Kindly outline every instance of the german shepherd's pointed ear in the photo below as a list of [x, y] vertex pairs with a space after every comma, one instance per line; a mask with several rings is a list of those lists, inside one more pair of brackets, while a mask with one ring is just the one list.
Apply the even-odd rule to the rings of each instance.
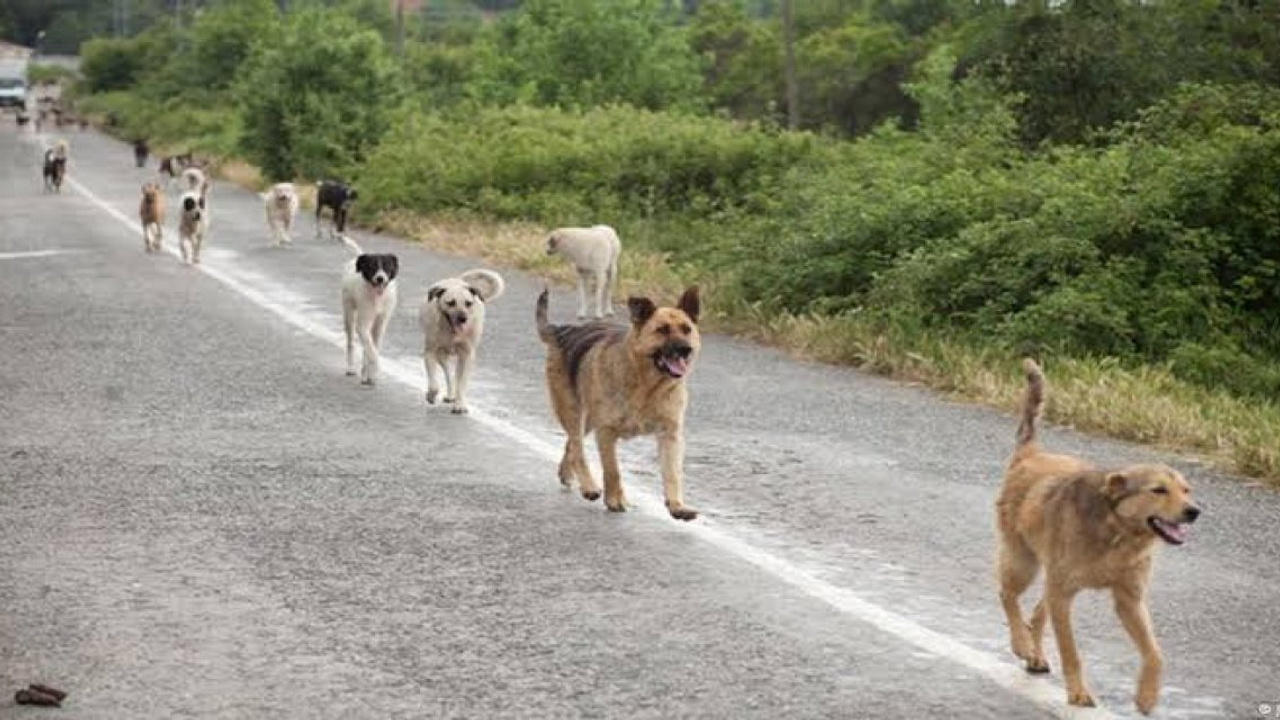
[[699, 288], [695, 285], [686, 289], [680, 298], [677, 304], [678, 309], [682, 310], [692, 321], [697, 322], [700, 314], [700, 303]]
[[637, 327], [643, 326], [655, 313], [657, 308], [653, 301], [646, 297], [632, 297], [628, 299], [628, 306], [630, 313], [632, 323]]

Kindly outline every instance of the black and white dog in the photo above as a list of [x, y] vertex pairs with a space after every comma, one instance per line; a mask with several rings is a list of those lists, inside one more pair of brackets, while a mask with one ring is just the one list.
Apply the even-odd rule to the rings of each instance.
[[355, 257], [347, 263], [342, 281], [341, 291], [346, 349], [347, 375], [357, 375], [354, 344], [356, 336], [361, 341], [363, 355], [359, 374], [362, 384], [371, 385], [375, 382], [379, 361], [379, 348], [387, 326], [397, 304], [397, 292], [398, 258], [393, 254], [366, 254], [357, 243], [343, 235], [341, 241]]
[[53, 147], [46, 150], [44, 154], [43, 173], [44, 188], [45, 192], [60, 192], [66, 172], [68, 153], [65, 142], [60, 142]]
[[321, 213], [326, 207], [332, 211], [332, 225], [330, 231], [331, 239], [335, 234], [341, 236], [345, 231], [345, 227], [350, 207], [353, 202], [358, 199], [358, 191], [342, 181], [320, 181], [317, 185], [316, 214], [316, 222], [315, 235], [318, 240], [321, 235]]

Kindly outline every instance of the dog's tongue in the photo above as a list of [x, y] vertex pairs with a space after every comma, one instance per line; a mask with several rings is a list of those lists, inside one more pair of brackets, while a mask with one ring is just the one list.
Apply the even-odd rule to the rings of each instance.
[[676, 377], [683, 377], [687, 371], [687, 359], [676, 356], [667, 356], [664, 360], [666, 366], [672, 375]]
[[1169, 523], [1157, 518], [1155, 520], [1163, 534], [1168, 538], [1179, 544], [1184, 543], [1188, 537], [1189, 527], [1187, 524], [1179, 523]]

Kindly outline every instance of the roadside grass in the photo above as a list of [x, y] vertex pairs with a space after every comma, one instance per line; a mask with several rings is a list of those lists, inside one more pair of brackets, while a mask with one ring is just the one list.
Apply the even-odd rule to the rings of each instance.
[[[1009, 350], [883, 322], [853, 314], [800, 316], [765, 309], [720, 293], [714, 281], [677, 271], [663, 254], [628, 248], [622, 261], [616, 299], [639, 294], [659, 299], [674, 298], [695, 279], [704, 291], [704, 328], [746, 338], [781, 349], [798, 358], [852, 366], [902, 381], [921, 384], [957, 398], [1013, 413], [1019, 406], [1024, 386], [1018, 356]], [[1268, 400], [1246, 399], [1186, 383], [1161, 366], [1130, 367], [1111, 359], [1049, 358], [1042, 358], [1050, 386], [1045, 419], [1078, 430], [1138, 442], [1190, 455], [1193, 461], [1208, 462], [1224, 470], [1256, 477], [1280, 487], [1280, 405]], [[378, 232], [390, 232], [444, 252], [479, 258], [498, 266], [525, 271], [562, 285], [574, 283], [573, 272], [563, 260], [544, 254], [545, 227], [525, 222], [498, 222], [460, 214], [425, 216], [407, 210], [380, 212], [369, 225]], [[256, 191], [265, 186], [257, 169], [240, 159], [224, 159], [216, 165], [221, 178]], [[298, 183], [305, 207], [314, 207], [314, 184]]]

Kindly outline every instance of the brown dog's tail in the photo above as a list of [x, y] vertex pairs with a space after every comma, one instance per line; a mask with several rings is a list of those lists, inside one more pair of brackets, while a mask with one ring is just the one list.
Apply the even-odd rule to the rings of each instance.
[[1045, 381], [1043, 373], [1039, 365], [1032, 359], [1026, 358], [1023, 362], [1027, 385], [1023, 403], [1021, 418], [1017, 433], [1017, 446], [1021, 447], [1036, 440], [1037, 422], [1042, 412], [1044, 403], [1044, 389]]
[[536, 325], [539, 337], [544, 343], [549, 344], [555, 342], [555, 335], [550, 324], [548, 319], [549, 297], [549, 290], [545, 285], [537, 300], [536, 307]]

